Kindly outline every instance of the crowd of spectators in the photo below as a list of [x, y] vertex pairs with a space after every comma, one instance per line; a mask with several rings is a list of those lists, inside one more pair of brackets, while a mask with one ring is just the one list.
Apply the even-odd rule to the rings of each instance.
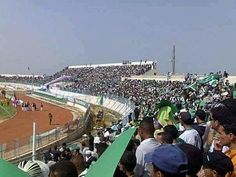
[[[142, 74], [149, 70], [151, 66], [137, 66], [118, 67], [117, 66], [75, 69], [66, 69], [54, 75], [56, 77], [62, 74], [73, 76], [73, 82], [67, 85], [64, 89], [83, 92], [88, 90], [88, 93], [99, 95], [100, 94], [112, 94], [124, 97], [135, 103], [136, 108], [129, 118], [129, 122], [125, 125], [120, 122], [115, 123], [109, 128], [102, 127], [100, 130], [87, 134], [83, 141], [79, 141], [79, 146], [73, 149], [64, 144], [61, 149], [55, 147], [45, 153], [45, 162], [43, 166], [35, 161], [31, 163], [37, 163], [39, 167], [34, 173], [42, 173], [42, 177], [49, 175], [51, 177], [69, 177], [84, 176], [90, 168], [113, 141], [118, 136], [127, 129], [131, 127], [137, 127], [138, 129], [130, 141], [115, 171], [114, 176], [125, 177], [186, 177], [225, 177], [236, 177], [236, 101], [233, 97], [233, 87], [227, 80], [228, 74], [219, 72], [217, 74], [219, 77], [216, 83], [206, 82], [199, 82], [194, 88], [188, 86], [195, 83], [199, 79], [197, 75], [187, 74], [184, 82], [159, 81], [149, 80], [151, 81], [132, 80], [126, 79], [122, 82], [121, 77], [125, 77], [136, 74]], [[157, 119], [158, 110], [158, 105], [161, 100], [167, 100], [176, 105], [177, 110], [174, 116], [175, 121], [169, 120], [166, 125], [162, 125]], [[19, 167], [34, 177], [29, 171], [35, 169], [29, 165], [25, 165], [32, 162], [20, 162]]]
[[[85, 176], [89, 169], [105, 151], [108, 146], [112, 144], [116, 137], [131, 127], [137, 126], [138, 128], [134, 135], [131, 139], [122, 156], [113, 176], [118, 177], [136, 177], [147, 176], [155, 177], [159, 176], [168, 177], [225, 177], [234, 177], [236, 174], [235, 140], [236, 134], [236, 99], [229, 98], [214, 103], [209, 110], [198, 109], [194, 116], [186, 109], [181, 109], [178, 115], [178, 120], [183, 129], [179, 128], [175, 124], [171, 123], [161, 128], [157, 126], [153, 118], [147, 117], [139, 119], [138, 126], [133, 120], [123, 127], [121, 122], [115, 123], [109, 128], [102, 128], [86, 135], [79, 142], [77, 147], [71, 148], [63, 142], [61, 149], [56, 146], [45, 153], [45, 163], [37, 161], [28, 161], [20, 162], [19, 168], [29, 173], [31, 177], [36, 177], [36, 174], [43, 174], [39, 177], [45, 177], [48, 175], [51, 177], [70, 177]], [[38, 168], [26, 164], [30, 163], [37, 164]], [[207, 110], [211, 113], [209, 120], [206, 114]], [[207, 133], [207, 139], [205, 142], [203, 137]], [[202, 146], [206, 142], [210, 146]], [[202, 120], [200, 123], [198, 119]]]
[[33, 85], [31, 84], [39, 85], [43, 83], [44, 81], [44, 77], [40, 76], [35, 76], [31, 75], [27, 76], [16, 76], [18, 75], [8, 76], [0, 75], [0, 82], [8, 82], [17, 83], [28, 84]]
[[[138, 80], [124, 79], [123, 81], [112, 75], [108, 80], [98, 77], [103, 74], [100, 74], [98, 76], [90, 78], [90, 74], [88, 74], [88, 77], [82, 77], [78, 82], [74, 83], [61, 87], [61, 89], [67, 90], [87, 93], [93, 95], [102, 95], [106, 96], [113, 95], [126, 98], [135, 103], [140, 111], [144, 116], [155, 113], [156, 108], [161, 99], [168, 100], [175, 104], [177, 103], [185, 106], [191, 109], [195, 109], [200, 106], [202, 107], [207, 106], [213, 102], [211, 101], [220, 100], [232, 96], [233, 92], [233, 87], [229, 83], [226, 76], [221, 74], [218, 73], [219, 78], [214, 86], [210, 83], [198, 84], [196, 89], [187, 88], [188, 86], [194, 83], [198, 79], [198, 75], [192, 75], [190, 74], [186, 75], [186, 79], [184, 82], [176, 81], [168, 81], [146, 80]], [[103, 73], [104, 76], [105, 74], [110, 75], [106, 73]], [[102, 77], [106, 78], [105, 76]]]
[[[71, 81], [76, 82], [70, 87], [73, 87], [80, 91], [90, 91], [94, 93], [107, 93], [108, 90], [103, 91], [103, 89], [107, 89], [107, 85], [111, 87], [116, 86], [120, 82], [122, 77], [129, 77], [133, 75], [141, 75], [143, 74], [152, 68], [152, 64], [141, 64], [139, 65], [126, 64], [114, 66], [95, 66], [89, 65], [85, 67], [77, 68], [73, 68], [67, 67], [60, 71], [50, 76], [35, 76], [31, 75], [27, 76], [8, 76], [0, 75], [0, 82], [11, 82], [15, 83], [34, 84], [41, 85], [45, 84], [62, 76], [71, 76]], [[98, 79], [100, 82], [99, 84]], [[92, 89], [95, 88], [95, 90]]]
[[151, 65], [147, 64], [148, 65], [128, 65], [103, 67], [89, 68], [71, 69], [67, 70], [67, 71], [71, 72], [66, 74], [69, 74], [73, 76], [75, 82], [72, 84], [67, 86], [66, 89], [69, 89], [75, 91], [93, 94], [112, 94], [118, 89], [121, 82], [122, 77], [129, 77], [133, 75], [141, 75], [151, 69]]
[[[98, 95], [111, 96], [109, 95], [124, 97], [138, 105], [144, 115], [155, 112], [158, 103], [163, 99], [171, 101], [173, 103], [180, 103], [189, 107], [195, 109], [199, 102], [210, 103], [214, 99], [220, 100], [227, 96], [232, 95], [232, 87], [227, 80], [228, 74], [227, 72], [220, 72], [215, 73], [219, 76], [219, 78], [215, 86], [210, 83], [199, 84], [195, 90], [186, 87], [192, 84], [200, 77], [196, 74], [187, 74], [184, 82], [174, 81], [141, 80], [134, 80], [126, 79], [122, 80], [122, 77], [129, 77], [133, 75], [141, 75], [151, 69], [152, 65], [146, 64], [148, 65], [127, 65], [117, 66], [95, 67], [96, 68], [90, 67], [71, 69], [67, 68], [60, 72], [54, 75], [55, 78], [63, 74], [66, 75], [73, 76], [70, 83], [60, 86], [60, 89], [74, 92], [78, 92], [93, 95]], [[203, 106], [208, 104], [204, 104]]]

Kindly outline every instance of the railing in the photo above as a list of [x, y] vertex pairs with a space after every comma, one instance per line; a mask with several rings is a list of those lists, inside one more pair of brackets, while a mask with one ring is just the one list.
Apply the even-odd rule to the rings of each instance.
[[[42, 133], [37, 133], [36, 136], [36, 150], [40, 150], [42, 148], [50, 146], [52, 144], [56, 144], [59, 140], [67, 141], [68, 138], [72, 141], [77, 138], [82, 136], [83, 134], [87, 129], [90, 124], [90, 109], [88, 109], [83, 118], [77, 119], [73, 121], [71, 121], [62, 126], [46, 132]], [[5, 160], [10, 160], [21, 159], [26, 157], [30, 158], [31, 157], [32, 147], [32, 136], [30, 137], [24, 137], [19, 139], [15, 139], [14, 141], [5, 142], [4, 144], [0, 144], [0, 158], [7, 159]], [[71, 139], [72, 135], [73, 135], [74, 139]]]

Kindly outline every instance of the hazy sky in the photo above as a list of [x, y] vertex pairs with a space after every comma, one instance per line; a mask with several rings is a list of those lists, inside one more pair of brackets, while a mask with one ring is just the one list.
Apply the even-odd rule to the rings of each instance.
[[[172, 45], [176, 44], [176, 69], [178, 73], [190, 72], [195, 73], [202, 73], [220, 70], [227, 70], [231, 74], [236, 74], [236, 0], [230, 0], [115, 0], [0, 0], [0, 73], [51, 74], [56, 72], [69, 65], [96, 63], [121, 62], [128, 59], [132, 60], [149, 59], [157, 60], [159, 68], [162, 73], [166, 73], [171, 70]], [[29, 65], [30, 71], [27, 70]]]

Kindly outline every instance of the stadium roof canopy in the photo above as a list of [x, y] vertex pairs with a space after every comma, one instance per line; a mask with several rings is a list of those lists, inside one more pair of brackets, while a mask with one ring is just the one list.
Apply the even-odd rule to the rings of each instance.
[[38, 75], [30, 74], [26, 75], [22, 74], [0, 74], [0, 76], [9, 77], [43, 77], [41, 78], [45, 77], [42, 75]]
[[114, 66], [118, 66], [133, 65], [144, 65], [153, 64], [154, 62], [155, 61], [145, 60], [142, 60], [134, 62], [129, 61], [125, 61], [122, 63], [115, 63], [99, 64], [92, 64], [80, 65], [68, 66], [69, 69], [78, 68], [92, 67], [96, 68], [94, 67], [99, 67]]

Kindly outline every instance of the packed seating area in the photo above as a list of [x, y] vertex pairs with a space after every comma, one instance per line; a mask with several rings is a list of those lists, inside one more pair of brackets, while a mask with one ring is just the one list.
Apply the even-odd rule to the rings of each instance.
[[[129, 77], [133, 75], [141, 75], [151, 69], [151, 65], [125, 65], [123, 66], [118, 66], [102, 67], [90, 68], [72, 69], [68, 69], [69, 73], [66, 74], [70, 74], [75, 77], [73, 78], [77, 81], [76, 82], [66, 88], [71, 88], [80, 92], [84, 92], [96, 94], [101, 94], [112, 93], [113, 89], [115, 90], [120, 83], [122, 77]], [[73, 74], [70, 73], [72, 72]]]
[[25, 76], [16, 76], [18, 75], [8, 76], [0, 75], [0, 82], [10, 82], [15, 83], [30, 84], [30, 85], [33, 84], [37, 85], [43, 83], [44, 77], [38, 76], [31, 76], [33, 75]]
[[[127, 118], [129, 123], [118, 122], [114, 122], [112, 126], [108, 128], [102, 127], [86, 134], [80, 139], [75, 142], [76, 146], [69, 146], [64, 142], [60, 148], [55, 146], [46, 151], [44, 157], [44, 162], [32, 161], [23, 161], [18, 164], [18, 168], [26, 172], [32, 177], [37, 173], [44, 177], [48, 176], [53, 177], [62, 177], [93, 176], [103, 170], [103, 173], [109, 173], [110, 169], [100, 168], [100, 171], [95, 171], [95, 166], [99, 166], [109, 153], [114, 148], [124, 149], [120, 154], [119, 163], [114, 162], [115, 166], [108, 165], [111, 169], [114, 167], [114, 171], [111, 176], [120, 177], [152, 177], [160, 176], [167, 177], [196, 177], [211, 177], [236, 176], [236, 104], [236, 99], [233, 98], [233, 85], [229, 84], [227, 79], [228, 75], [222, 74], [219, 72], [215, 74], [211, 73], [200, 80], [197, 75], [187, 74], [184, 82], [159, 81], [151, 80], [135, 80], [125, 79], [123, 82], [120, 77], [143, 74], [149, 70], [151, 66], [145, 66], [141, 66], [116, 67], [79, 68], [75, 69], [67, 68], [51, 77], [56, 78], [62, 75], [72, 75], [74, 80], [61, 89], [88, 93], [98, 95], [102, 94], [106, 96], [111, 94], [127, 98], [136, 104], [136, 108]], [[111, 146], [117, 141], [123, 137], [128, 131], [133, 129], [137, 129], [130, 136], [126, 144], [122, 143], [118, 146]], [[117, 154], [113, 156], [109, 156], [112, 165]], [[33, 166], [38, 166], [37, 170], [28, 167]], [[118, 153], [118, 149], [113, 150]]]
[[[111, 84], [111, 87], [115, 85], [120, 81], [122, 77], [129, 77], [133, 75], [141, 75], [143, 74], [152, 68], [152, 64], [144, 64], [146, 63], [138, 65], [126, 64], [114, 66], [99, 66], [93, 67], [95, 66], [90, 65], [83, 67], [77, 68], [73, 68], [67, 67], [51, 76], [37, 77], [32, 76], [34, 75], [24, 76], [8, 76], [0, 75], [0, 82], [8, 82], [30, 84], [37, 84], [37, 85], [41, 84], [41, 85], [45, 84], [62, 76], [71, 76], [71, 81], [78, 81], [72, 86], [74, 87], [81, 91], [88, 90], [98, 93], [106, 93], [101, 91], [103, 87], [105, 90], [105, 86]], [[102, 88], [97, 90], [92, 90], [94, 84], [96, 88], [97, 87]], [[88, 85], [90, 86], [89, 89], [88, 89]]]
[[[126, 126], [121, 123], [115, 123], [109, 128], [103, 128], [95, 132], [86, 134], [72, 146], [65, 143], [60, 147], [55, 146], [46, 151], [44, 157], [45, 162], [39, 161], [23, 161], [18, 164], [18, 168], [28, 173], [30, 177], [37, 175], [55, 177], [95, 176], [94, 174], [106, 173], [110, 174], [111, 170], [103, 167], [96, 171], [95, 166], [99, 166], [105, 158], [109, 158], [109, 168], [115, 169], [111, 176], [117, 177], [146, 176], [150, 176], [155, 177], [155, 174], [161, 174], [165, 177], [189, 177], [187, 176], [209, 177], [216, 173], [219, 176], [234, 176], [235, 158], [233, 155], [235, 152], [234, 146], [235, 140], [235, 111], [236, 99], [229, 98], [224, 100], [214, 103], [209, 110], [198, 109], [194, 115], [190, 114], [189, 110], [182, 108], [177, 112], [178, 123], [170, 122], [160, 127], [160, 123], [153, 120], [153, 118], [141, 118], [136, 122], [132, 119]], [[112, 144], [121, 139], [124, 134], [137, 126], [137, 131], [131, 136], [128, 145], [121, 144], [112, 147]], [[122, 148], [126, 149], [120, 154], [119, 163], [112, 165], [117, 156], [117, 152]], [[110, 151], [115, 154], [108, 157]], [[212, 116], [207, 115], [208, 110]]]
[[[196, 89], [189, 86], [194, 85], [198, 76], [189, 74], [184, 82], [174, 81], [173, 82], [169, 81], [143, 80], [135, 80], [127, 79], [118, 82], [114, 82], [115, 79], [112, 79], [107, 82], [104, 81], [100, 78], [92, 79], [88, 82], [82, 80], [77, 83], [68, 84], [64, 87], [61, 87], [61, 89], [66, 90], [85, 93], [93, 95], [102, 95], [106, 96], [113, 95], [117, 96], [124, 97], [135, 103], [139, 108], [141, 112], [144, 116], [151, 113], [154, 113], [158, 105], [161, 100], [168, 100], [175, 104], [178, 103], [186, 106], [190, 109], [195, 109], [200, 105], [196, 103], [204, 102], [204, 105], [200, 106], [206, 106], [214, 100], [220, 100], [224, 98], [233, 94], [233, 87], [229, 83], [226, 77], [222, 75], [216, 74], [218, 78], [217, 77], [216, 83], [209, 82], [201, 83], [197, 84]], [[92, 84], [90, 81], [93, 80]], [[211, 74], [210, 76], [215, 74]]]

